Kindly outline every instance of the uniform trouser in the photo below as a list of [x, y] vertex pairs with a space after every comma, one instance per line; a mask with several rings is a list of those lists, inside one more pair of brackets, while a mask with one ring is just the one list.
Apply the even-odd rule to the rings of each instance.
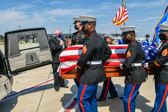
[[123, 100], [124, 108], [124, 112], [135, 112], [135, 108], [136, 106], [135, 102], [136, 96], [138, 92], [141, 85], [142, 84], [126, 84], [124, 89]]
[[58, 74], [57, 70], [59, 66], [59, 63], [53, 63], [52, 65], [54, 78], [54, 85], [59, 86], [62, 84], [64, 84], [64, 80], [60, 78], [62, 77], [59, 76], [59, 72]]
[[77, 87], [79, 88], [80, 82], [80, 80], [78, 79], [74, 79], [74, 81]]
[[77, 97], [77, 101], [80, 109], [80, 112], [97, 112], [97, 103], [96, 96], [97, 92], [98, 84], [94, 85], [83, 85], [81, 84], [80, 83]]
[[116, 96], [118, 96], [118, 94], [112, 81], [111, 82], [111, 78], [106, 78], [105, 82], [104, 80], [103, 88], [102, 92], [99, 98], [100, 99], [106, 99], [106, 97], [109, 90], [111, 97]]
[[156, 96], [153, 110], [151, 111], [154, 112], [167, 112], [166, 100], [168, 92], [168, 84], [166, 85], [159, 84], [155, 84], [155, 88]]

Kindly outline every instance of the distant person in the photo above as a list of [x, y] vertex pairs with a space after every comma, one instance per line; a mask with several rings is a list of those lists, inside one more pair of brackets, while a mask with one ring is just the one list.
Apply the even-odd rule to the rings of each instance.
[[112, 45], [114, 41], [114, 39], [112, 35], [108, 34], [104, 34], [104, 40], [108, 45]]
[[71, 38], [66, 38], [66, 44], [67, 48], [71, 46]]
[[32, 37], [32, 43], [35, 43], [35, 40], [36, 36], [34, 34]]
[[[104, 80], [103, 88], [102, 92], [100, 96], [97, 100], [97, 101], [101, 101], [106, 100], [107, 94], [109, 90], [110, 95], [111, 96], [107, 98], [111, 99], [119, 97], [118, 96], [118, 94], [114, 85], [111, 79], [111, 77], [107, 77], [109, 78], [106, 78], [105, 82]], [[104, 38], [105, 42], [109, 45], [112, 45], [114, 40], [112, 37], [112, 35], [105, 35]]]
[[56, 30], [55, 33], [55, 37], [51, 38], [49, 42], [49, 43], [51, 50], [52, 58], [53, 60], [52, 64], [54, 79], [54, 87], [56, 91], [60, 91], [59, 90], [60, 87], [64, 87], [68, 88], [67, 87], [65, 84], [63, 79], [60, 78], [62, 77], [60, 77], [58, 72], [57, 71], [58, 68], [60, 63], [59, 57], [60, 53], [66, 48], [65, 40], [64, 42], [63, 38], [61, 38], [62, 36], [62, 32], [60, 30]]
[[83, 45], [83, 44], [86, 40], [87, 39], [86, 34], [85, 35], [82, 31], [82, 27], [80, 19], [81, 18], [75, 17], [73, 18], [74, 22], [73, 25], [74, 23], [74, 28], [76, 31], [77, 32], [73, 33], [72, 37], [72, 41], [71, 45]]
[[141, 44], [146, 45], [150, 45], [150, 35], [148, 34], [147, 33], [145, 37], [147, 38], [141, 42], [143, 43]]

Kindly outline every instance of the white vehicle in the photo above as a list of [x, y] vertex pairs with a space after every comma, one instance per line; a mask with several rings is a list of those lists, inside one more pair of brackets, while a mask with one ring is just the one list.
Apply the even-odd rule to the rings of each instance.
[[52, 58], [47, 35], [45, 28], [34, 28], [30, 29], [26, 29], [13, 31], [7, 32], [5, 34], [5, 44], [4, 42], [5, 48], [5, 58], [2, 52], [0, 52], [1, 53], [0, 62], [0, 87], [0, 100], [2, 99], [9, 94], [12, 90], [12, 82], [13, 78], [8, 74], [11, 74], [27, 70], [35, 68], [41, 66], [43, 66], [52, 62]]

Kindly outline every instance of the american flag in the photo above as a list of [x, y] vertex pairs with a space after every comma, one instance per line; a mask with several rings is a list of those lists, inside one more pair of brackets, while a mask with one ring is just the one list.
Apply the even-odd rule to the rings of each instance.
[[122, 25], [127, 19], [128, 21], [129, 16], [128, 18], [128, 13], [126, 8], [123, 6], [121, 6], [118, 11], [114, 19], [112, 20], [113, 24], [118, 25]]
[[[77, 60], [78, 60], [82, 52], [82, 50], [83, 46], [81, 45], [74, 45], [76, 46], [72, 46], [64, 50], [60, 55], [60, 62], [61, 74], [65, 73], [76, 67]], [[124, 62], [125, 53], [127, 48], [127, 45], [109, 45], [109, 47], [110, 47], [112, 51], [112, 55], [110, 57], [104, 64], [104, 66], [118, 66], [123, 62]]]
[[152, 61], [156, 60], [156, 57], [158, 53], [158, 48], [153, 46], [147, 45], [143, 45], [141, 46], [144, 52], [146, 57], [145, 56], [145, 61], [144, 59], [142, 63], [148, 63]]
[[[77, 61], [79, 58], [82, 52], [82, 50], [83, 46], [81, 45], [74, 45], [76, 46], [72, 46], [64, 50], [60, 55], [60, 69], [59, 69], [61, 73], [62, 74], [66, 73], [76, 67]], [[104, 63], [104, 66], [109, 67], [114, 66], [118, 66], [118, 67], [124, 62], [125, 58], [125, 53], [128, 46], [126, 45], [109, 45], [110, 49], [111, 49], [112, 53], [108, 60]], [[156, 59], [157, 51], [158, 53], [157, 48], [156, 48], [152, 46], [142, 46], [143, 49], [145, 53], [146, 57], [147, 58], [143, 61], [144, 63], [149, 62]]]

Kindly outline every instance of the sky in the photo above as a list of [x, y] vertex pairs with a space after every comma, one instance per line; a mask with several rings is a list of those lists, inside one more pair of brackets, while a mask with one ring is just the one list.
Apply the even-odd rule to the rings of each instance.
[[[45, 27], [48, 34], [53, 34], [56, 29], [60, 29], [64, 33], [70, 33], [70, 26], [71, 28], [71, 33], [75, 32], [73, 24], [73, 17], [77, 17], [81, 15], [85, 15], [94, 16], [97, 18], [97, 22], [96, 31], [99, 33], [121, 33], [120, 29], [118, 29], [124, 25], [118, 26], [114, 25], [112, 22], [116, 14], [122, 3], [122, 0], [0, 0], [0, 35], [4, 35], [5, 32], [19, 29], [19, 25], [21, 29], [39, 27]], [[128, 12], [129, 18], [126, 22], [126, 26], [136, 26], [137, 37], [145, 37], [146, 34], [150, 34], [152, 38], [155, 26], [164, 12], [168, 4], [168, 0], [125, 0], [126, 5]]]

